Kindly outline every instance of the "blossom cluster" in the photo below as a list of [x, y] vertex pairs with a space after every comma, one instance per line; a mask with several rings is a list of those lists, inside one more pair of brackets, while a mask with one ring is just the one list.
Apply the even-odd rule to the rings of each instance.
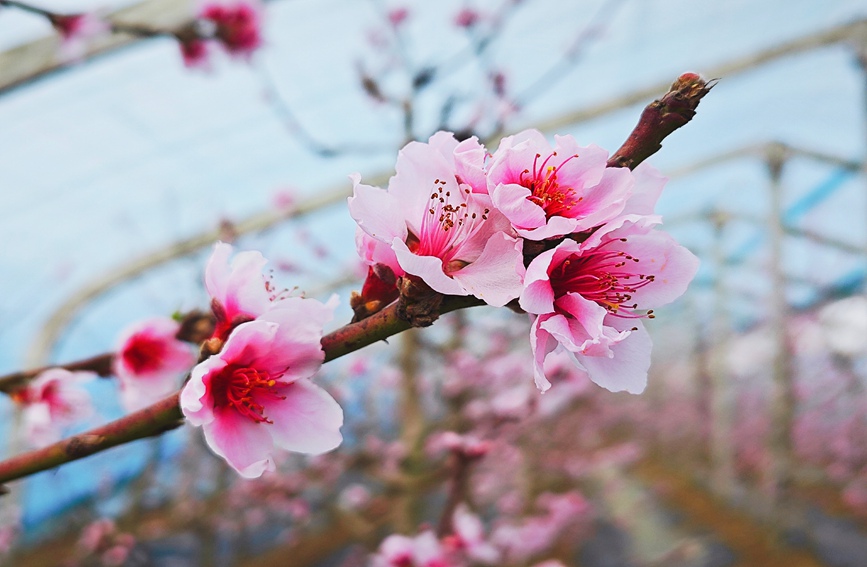
[[431, 290], [445, 295], [474, 296], [495, 307], [517, 302], [533, 319], [530, 338], [535, 364], [534, 373], [536, 384], [543, 392], [552, 386], [545, 373], [545, 359], [555, 351], [564, 351], [597, 383], [613, 391], [642, 392], [647, 382], [651, 343], [640, 319], [653, 318], [653, 309], [669, 303], [682, 294], [699, 267], [697, 258], [664, 232], [653, 229], [662, 221], [653, 211], [666, 179], [656, 170], [644, 163], [634, 170], [607, 167], [608, 152], [596, 146], [579, 146], [572, 136], [556, 136], [553, 147], [540, 132], [531, 129], [503, 139], [493, 155], [474, 137], [460, 142], [450, 132], [436, 132], [427, 143], [412, 142], [399, 151], [395, 173], [386, 189], [365, 185], [353, 174], [354, 194], [349, 200], [350, 213], [358, 225], [357, 248], [370, 269], [361, 298], [365, 305], [385, 303], [398, 294], [394, 283], [400, 278], [424, 282]]

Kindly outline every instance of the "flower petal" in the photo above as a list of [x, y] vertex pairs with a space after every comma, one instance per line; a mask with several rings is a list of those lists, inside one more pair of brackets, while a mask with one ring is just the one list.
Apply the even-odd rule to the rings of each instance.
[[593, 382], [613, 392], [624, 391], [634, 394], [642, 393], [646, 386], [652, 343], [650, 338], [640, 321], [620, 319], [616, 317], [609, 317], [606, 321], [606, 326], [610, 326], [624, 332], [634, 328], [625, 339], [611, 345], [612, 357], [575, 355], [580, 364], [586, 368]]
[[488, 241], [481, 255], [472, 263], [454, 273], [453, 276], [468, 292], [494, 306], [502, 306], [520, 295], [522, 289], [523, 271], [522, 241], [510, 237], [501, 232], [493, 235]]
[[274, 421], [270, 431], [276, 445], [288, 450], [311, 454], [320, 454], [336, 448], [342, 441], [340, 430], [343, 423], [343, 411], [336, 401], [323, 389], [315, 385], [309, 379], [303, 379], [278, 389], [278, 393], [287, 397], [281, 401], [269, 400], [267, 408], [267, 416]]
[[214, 410], [214, 420], [203, 425], [205, 439], [212, 451], [223, 458], [244, 478], [253, 478], [261, 476], [266, 470], [273, 470], [274, 466], [271, 457], [273, 446], [268, 424], [255, 422], [237, 412], [232, 408], [227, 407]]

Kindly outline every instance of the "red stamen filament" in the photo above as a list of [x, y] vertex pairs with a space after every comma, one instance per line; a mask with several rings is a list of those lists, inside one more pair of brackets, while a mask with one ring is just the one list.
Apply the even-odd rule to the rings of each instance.
[[446, 182], [438, 179], [434, 181], [434, 188], [431, 194], [429, 207], [421, 222], [419, 238], [411, 234], [407, 243], [411, 251], [419, 255], [435, 256], [441, 259], [446, 272], [455, 271], [468, 263], [456, 257], [460, 250], [461, 245], [473, 237], [482, 226], [482, 222], [488, 219], [489, 209], [477, 206], [473, 200], [470, 189], [459, 187], [452, 196], [452, 190], [444, 189]]
[[545, 210], [547, 219], [553, 216], [562, 216], [571, 217], [571, 211], [578, 203], [582, 201], [584, 197], [577, 197], [574, 188], [561, 186], [557, 178], [560, 170], [570, 161], [579, 155], [571, 155], [556, 167], [546, 165], [558, 154], [554, 151], [539, 166], [538, 161], [542, 154], [536, 154], [533, 165], [532, 176], [530, 169], [526, 169], [519, 175], [519, 183], [530, 190], [532, 194], [527, 198]]
[[231, 406], [239, 413], [257, 423], [274, 423], [264, 415], [265, 408], [260, 402], [266, 399], [277, 400], [286, 400], [285, 396], [278, 394], [274, 389], [282, 383], [277, 381], [281, 376], [272, 378], [269, 373], [248, 367], [229, 366], [212, 379], [211, 385], [215, 408]]
[[606, 243], [584, 256], [573, 255], [554, 268], [550, 276], [556, 297], [560, 297], [568, 293], [575, 293], [604, 307], [613, 315], [626, 318], [654, 318], [653, 311], [649, 310], [643, 314], [634, 312], [638, 309], [638, 304], [632, 301], [633, 294], [639, 289], [655, 281], [655, 276], [640, 274], [624, 269], [630, 262], [640, 262], [636, 258], [623, 251], [614, 251], [602, 250]]

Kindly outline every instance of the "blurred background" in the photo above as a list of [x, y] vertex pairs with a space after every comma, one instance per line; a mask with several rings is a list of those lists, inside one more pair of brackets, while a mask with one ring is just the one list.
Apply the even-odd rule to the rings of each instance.
[[[467, 496], [493, 534], [519, 534], [527, 544], [502, 564], [527, 565], [550, 557], [579, 566], [867, 566], [867, 323], [867, 5], [855, 0], [808, 1], [560, 0], [443, 1], [275, 0], [262, 6], [262, 46], [248, 55], [212, 54], [205, 69], [185, 67], [176, 37], [103, 32], [69, 51], [44, 17], [0, 3], [0, 373], [75, 360], [115, 349], [120, 331], [142, 318], [208, 307], [201, 276], [214, 240], [262, 251], [280, 284], [323, 300], [336, 291], [342, 299], [333, 328], [349, 321], [348, 293], [364, 279], [345, 202], [353, 171], [369, 183], [385, 185], [400, 146], [443, 129], [480, 137], [493, 151], [499, 137], [531, 127], [616, 150], [648, 104], [685, 70], [720, 79], [690, 124], [670, 136], [651, 162], [671, 179], [657, 207], [667, 230], [702, 259], [701, 270], [686, 295], [647, 323], [655, 344], [649, 387], [642, 396], [609, 393], [564, 367], [563, 385], [541, 398], [532, 387], [526, 316], [489, 308], [472, 309], [325, 366], [322, 378], [347, 411], [344, 446], [316, 460], [287, 457], [278, 474], [243, 482], [210, 453], [192, 428], [136, 443], [14, 483], [0, 502], [0, 548], [7, 565], [360, 565], [386, 534], [437, 522], [457, 453], [443, 431], [462, 432], [487, 443], [488, 453], [475, 465]], [[123, 1], [46, 0], [37, 6], [62, 13], [90, 11], [124, 24], [174, 30], [193, 19], [200, 5], [178, 0]], [[77, 432], [122, 415], [113, 380], [90, 383], [96, 414], [68, 430]], [[5, 397], [0, 402], [5, 457], [26, 448], [16, 431], [16, 407]], [[545, 518], [536, 532], [527, 518]]]

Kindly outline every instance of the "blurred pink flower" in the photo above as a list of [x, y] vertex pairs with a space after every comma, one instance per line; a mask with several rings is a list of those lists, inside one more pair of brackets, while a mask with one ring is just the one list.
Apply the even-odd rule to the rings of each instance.
[[606, 168], [608, 152], [596, 146], [580, 147], [572, 136], [556, 136], [553, 150], [543, 135], [538, 130], [527, 130], [502, 140], [489, 165], [487, 182], [494, 206], [508, 218], [519, 235], [530, 240], [541, 240], [589, 230], [613, 218], [622, 211], [634, 185], [632, 172], [625, 168]]
[[179, 385], [179, 378], [195, 364], [196, 356], [191, 345], [175, 338], [181, 324], [171, 319], [160, 317], [137, 322], [122, 332], [114, 362], [114, 371], [119, 380], [123, 405], [129, 412], [139, 409], [175, 391]]
[[198, 68], [205, 69], [209, 66], [210, 56], [209, 43], [201, 39], [190, 39], [179, 42], [184, 65], [189, 68]]
[[492, 565], [497, 563], [500, 559], [500, 552], [485, 539], [484, 526], [478, 517], [470, 511], [468, 507], [462, 503], [455, 510], [453, 518], [453, 533], [445, 538], [443, 542], [447, 548], [455, 552], [465, 555], [475, 564]]
[[330, 395], [308, 379], [319, 369], [324, 357], [320, 344], [323, 326], [332, 316], [333, 304], [325, 305], [313, 299], [289, 298], [256, 319], [237, 326], [228, 337], [220, 353], [212, 356], [194, 368], [190, 380], [181, 393], [181, 408], [191, 425], [202, 426], [208, 445], [244, 477], [257, 477], [274, 467], [272, 454], [275, 448], [318, 455], [337, 447], [342, 440], [339, 430], [343, 422], [343, 411]]
[[447, 295], [473, 295], [500, 307], [520, 294], [522, 270], [522, 242], [512, 236], [508, 220], [492, 209], [490, 198], [484, 192], [484, 149], [474, 138], [459, 143], [449, 132], [437, 132], [427, 143], [411, 142], [400, 151], [396, 166], [396, 175], [389, 180], [388, 190], [361, 184], [359, 175], [353, 175], [354, 193], [349, 200], [350, 214], [368, 235], [390, 247], [403, 271], [420, 278], [434, 290]]
[[462, 28], [470, 28], [476, 25], [480, 19], [480, 15], [477, 11], [467, 7], [463, 7], [456, 15], [454, 19], [455, 25]]
[[409, 10], [405, 7], [395, 7], [388, 11], [387, 15], [389, 22], [392, 26], [397, 27], [404, 23], [407, 19], [409, 15]]
[[425, 531], [412, 538], [396, 534], [388, 536], [381, 544], [377, 554], [371, 558], [371, 567], [456, 567], [455, 563], [449, 561], [444, 550], [433, 532]]
[[261, 9], [258, 4], [241, 1], [231, 5], [213, 4], [205, 5], [199, 15], [200, 18], [211, 21], [216, 27], [214, 37], [232, 55], [248, 57], [262, 45], [261, 30]]
[[54, 14], [49, 17], [51, 23], [61, 37], [60, 54], [61, 58], [66, 61], [78, 59], [84, 55], [88, 42], [101, 34], [109, 32], [110, 26], [95, 14], [86, 13], [66, 15]]
[[92, 412], [89, 394], [81, 387], [82, 383], [93, 380], [94, 374], [86, 372], [73, 372], [60, 368], [51, 368], [41, 373], [24, 388], [14, 393], [12, 397], [23, 409], [23, 419], [25, 434], [30, 444], [36, 446], [45, 446], [58, 440], [63, 427], [89, 416]]
[[697, 271], [699, 261], [688, 250], [679, 245], [666, 233], [651, 230], [657, 218], [628, 214], [600, 228], [583, 242], [567, 239], [555, 248], [542, 253], [532, 261], [527, 270], [525, 288], [519, 301], [523, 309], [537, 316], [531, 328], [531, 345], [534, 355], [536, 384], [542, 392], [551, 387], [543, 368], [546, 357], [560, 345], [587, 371], [594, 382], [610, 390], [640, 393], [645, 388], [650, 360], [651, 340], [638, 319], [652, 316], [652, 308], [671, 302], [682, 294]]

